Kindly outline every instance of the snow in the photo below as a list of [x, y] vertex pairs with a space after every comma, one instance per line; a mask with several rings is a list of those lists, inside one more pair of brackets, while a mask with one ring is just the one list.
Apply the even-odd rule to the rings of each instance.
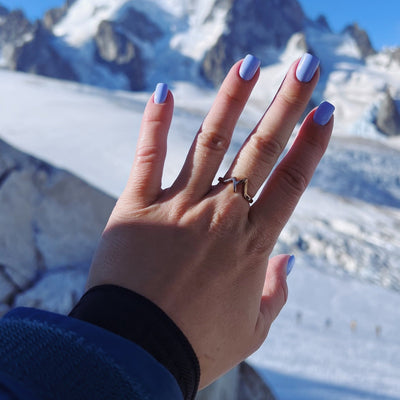
[[[349, 127], [357, 117], [346, 113], [346, 108], [360, 96], [373, 96], [373, 90], [367, 88], [369, 81], [356, 77], [382, 67], [359, 65], [358, 69], [342, 63], [338, 65], [335, 85], [328, 82], [324, 90], [337, 98], [342, 107], [332, 146], [320, 167], [313, 182], [284, 232], [275, 251], [295, 253], [298, 262], [288, 280], [290, 292], [288, 304], [271, 329], [268, 340], [250, 360], [270, 384], [280, 400], [380, 399], [399, 400], [400, 342], [398, 335], [400, 316], [400, 271], [398, 263], [400, 256], [400, 191], [398, 174], [400, 158], [395, 140], [353, 138], [343, 127]], [[2, 117], [0, 121], [0, 136], [14, 145], [51, 163], [69, 170], [110, 194], [118, 196], [125, 184], [131, 164], [143, 109], [151, 93], [130, 93], [106, 90], [0, 70]], [[172, 87], [176, 102], [165, 172], [164, 185], [170, 184], [178, 172], [193, 138], [215, 95], [213, 90], [199, 88], [186, 82], [173, 82]], [[289, 65], [298, 54], [283, 53], [280, 59], [281, 64], [265, 69], [235, 134], [231, 149], [222, 168], [226, 170], [229, 161], [267, 105]], [[63, 278], [57, 275], [49, 275], [36, 285], [44, 288], [45, 303], [54, 296], [53, 288], [63, 284]], [[361, 81], [361, 86], [354, 84], [343, 92], [343, 100], [339, 100], [339, 84], [347, 79]], [[63, 294], [53, 308], [58, 311], [70, 298]], [[77, 288], [83, 285], [83, 277], [77, 274]], [[356, 114], [361, 113], [363, 106], [353, 107]], [[352, 321], [356, 321], [356, 331], [351, 330]], [[67, 286], [73, 286], [74, 272]], [[29, 291], [23, 299], [31, 302]], [[377, 326], [381, 327], [380, 337], [376, 335]]]
[[[310, 267], [307, 259], [298, 256], [295, 267], [288, 279], [289, 289], [289, 300], [281, 314], [275, 322], [264, 345], [249, 360], [269, 383], [280, 400], [330, 400], [336, 399], [357, 400], [361, 399], [380, 400], [384, 399], [391, 400], [400, 399], [399, 383], [400, 363], [400, 342], [398, 334], [398, 323], [400, 319], [399, 302], [399, 294], [349, 278], [341, 278], [326, 275], [321, 264], [318, 269]], [[356, 329], [352, 332], [351, 325], [352, 321], [356, 321]], [[379, 337], [375, 332], [378, 326], [382, 329]]]
[[78, 47], [82, 45], [93, 37], [97, 31], [98, 26], [102, 21], [112, 19], [113, 15], [126, 3], [126, 0], [77, 0], [71, 7], [67, 14], [57, 25], [54, 30], [54, 34], [57, 36], [63, 37], [68, 44], [75, 47]]

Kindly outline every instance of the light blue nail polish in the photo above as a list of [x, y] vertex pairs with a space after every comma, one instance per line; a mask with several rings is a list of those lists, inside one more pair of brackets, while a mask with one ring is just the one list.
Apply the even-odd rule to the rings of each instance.
[[296, 70], [296, 76], [299, 81], [305, 83], [311, 81], [314, 75], [317, 70], [320, 63], [320, 59], [308, 53], [305, 53], [300, 60]]
[[261, 63], [259, 59], [254, 56], [249, 54], [244, 59], [241, 65], [239, 72], [240, 77], [245, 80], [248, 81], [252, 79], [260, 66]]
[[158, 83], [155, 90], [154, 97], [154, 103], [159, 104], [160, 104], [164, 103], [168, 94], [168, 85], [165, 83]]
[[286, 269], [287, 277], [290, 274], [294, 266], [295, 262], [295, 256], [293, 255], [291, 255], [288, 260]]
[[326, 101], [323, 101], [318, 107], [314, 114], [313, 119], [316, 123], [322, 126], [326, 125], [328, 123], [332, 116], [334, 111], [335, 111], [335, 107], [330, 103]]

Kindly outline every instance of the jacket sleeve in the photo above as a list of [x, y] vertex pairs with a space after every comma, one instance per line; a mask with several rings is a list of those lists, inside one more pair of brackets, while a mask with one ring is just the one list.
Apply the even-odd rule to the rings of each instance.
[[114, 285], [101, 285], [92, 288], [83, 296], [71, 312], [70, 316], [103, 328], [135, 343], [144, 349], [166, 368], [175, 378], [181, 390], [185, 400], [193, 400], [197, 392], [200, 378], [200, 366], [196, 355], [190, 343], [184, 334], [169, 316], [155, 304], [143, 296], [126, 288]]
[[17, 308], [0, 320], [0, 398], [26, 400], [58, 399], [63, 400], [94, 399], [183, 400], [182, 391], [176, 379], [167, 368], [154, 358], [150, 353], [134, 342], [103, 328], [82, 320], [35, 309]]

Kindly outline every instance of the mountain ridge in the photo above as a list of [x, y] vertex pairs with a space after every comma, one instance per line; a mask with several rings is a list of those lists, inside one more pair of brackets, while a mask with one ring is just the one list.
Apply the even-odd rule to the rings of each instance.
[[[257, 55], [266, 66], [277, 60], [270, 54], [282, 52], [293, 34], [306, 31], [307, 26], [312, 26], [316, 29], [330, 29], [325, 18], [320, 16], [315, 22], [307, 18], [298, 0], [273, 1], [233, 0], [171, 0], [164, 2], [157, 0], [148, 0], [139, 3], [127, 0], [115, 0], [111, 3], [100, 0], [67, 0], [62, 7], [50, 9], [41, 20], [32, 23], [19, 11], [8, 11], [2, 7], [3, 22], [0, 26], [0, 49], [7, 48], [9, 53], [2, 51], [2, 66], [15, 70], [35, 73], [60, 79], [67, 79], [116, 89], [139, 90], [152, 86], [151, 75], [166, 71], [171, 80], [188, 80], [192, 78], [218, 86], [232, 64], [249, 52]], [[344, 31], [357, 42], [364, 58], [375, 53], [366, 32], [354, 24]], [[86, 65], [87, 69], [103, 69], [98, 75], [109, 74], [123, 76], [112, 86], [109, 80], [87, 79], [88, 72], [82, 73], [78, 63]], [[45, 61], [25, 57], [32, 47], [44, 54]], [[176, 57], [175, 68], [168, 69], [168, 64]], [[152, 74], [147, 72], [156, 69]]]

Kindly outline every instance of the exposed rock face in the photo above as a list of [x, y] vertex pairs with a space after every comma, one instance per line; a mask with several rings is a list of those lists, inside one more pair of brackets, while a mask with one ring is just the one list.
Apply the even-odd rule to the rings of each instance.
[[145, 43], [151, 44], [162, 36], [161, 30], [144, 14], [132, 8], [127, 8], [116, 21], [102, 21], [99, 26], [96, 35], [94, 39], [96, 48], [96, 60], [101, 64], [109, 69], [114, 73], [121, 73], [125, 75], [130, 83], [130, 90], [141, 90], [145, 88], [145, 63], [139, 43], [143, 46]]
[[10, 12], [2, 6], [0, 9], [0, 46], [9, 45], [17, 45], [22, 43], [26, 40], [26, 36], [33, 32], [33, 26], [25, 16], [23, 12], [19, 10], [17, 10]]
[[122, 32], [118, 28], [116, 22], [103, 21], [99, 26], [95, 39], [96, 47], [96, 56], [99, 62], [103, 64], [116, 73], [121, 72], [129, 78], [131, 90], [140, 90], [144, 88], [144, 73], [143, 69], [144, 65], [139, 48]]
[[276, 400], [276, 398], [271, 391], [268, 386], [252, 367], [248, 363], [242, 362], [239, 367], [239, 372], [240, 376], [239, 385], [238, 400]]
[[70, 7], [77, 0], [67, 0], [63, 6], [58, 8], [53, 8], [46, 12], [43, 19], [43, 23], [46, 28], [50, 30], [66, 15]]
[[67, 60], [62, 57], [53, 46], [52, 41], [56, 39], [39, 21], [35, 26], [34, 30], [32, 34], [32, 39], [15, 48], [10, 64], [12, 69], [19, 71], [32, 73], [49, 77], [77, 81], [78, 77], [74, 70]]
[[262, 56], [267, 48], [282, 48], [293, 34], [302, 30], [305, 22], [305, 16], [301, 7], [297, 0], [285, 0], [281, 1], [271, 0], [224, 0], [218, 2], [219, 7], [223, 5], [229, 7], [226, 19], [226, 29], [211, 49], [206, 52], [201, 68], [201, 75], [214, 84], [219, 84], [234, 62], [248, 53], [256, 54]]
[[324, 15], [320, 15], [315, 21], [315, 22], [318, 26], [319, 27], [329, 32], [331, 32], [331, 29], [327, 20], [325, 16]]
[[[57, 50], [56, 39], [48, 29], [39, 21], [32, 25], [21, 10], [9, 12], [4, 8], [0, 8], [0, 48], [2, 55], [2, 61], [3, 65], [13, 70], [32, 73], [50, 77], [71, 80], [79, 80], [70, 64]], [[65, 7], [65, 13], [68, 8], [68, 1]]]
[[353, 23], [355, 24], [349, 26], [345, 28], [343, 32], [349, 34], [355, 41], [360, 51], [362, 57], [365, 58], [376, 53], [371, 43], [368, 35], [366, 31], [360, 28], [357, 23]]
[[400, 114], [395, 102], [390, 94], [389, 90], [386, 90], [384, 97], [379, 106], [377, 115], [376, 120], [376, 125], [381, 132], [388, 136], [395, 136], [400, 135]]
[[7, 10], [8, 9], [0, 5], [0, 17], [3, 17], [9, 14], [9, 11]]
[[384, 50], [383, 52], [389, 56], [389, 62], [390, 64], [394, 63], [400, 66], [400, 47], [396, 47], [398, 48], [392, 48]]
[[135, 38], [142, 40], [146, 42], [154, 42], [162, 36], [162, 32], [159, 27], [152, 22], [146, 15], [132, 8], [127, 8], [118, 20], [117, 23], [121, 29], [125, 31], [129, 35], [131, 35]]
[[[55, 280], [49, 276], [58, 276], [61, 283], [63, 273], [68, 274], [85, 275], [100, 235], [115, 202], [112, 198], [95, 189], [73, 175], [27, 155], [0, 141], [0, 303], [13, 306], [18, 295], [30, 288], [34, 289], [42, 279]], [[80, 293], [83, 289], [78, 282], [76, 291]], [[35, 298], [32, 293], [29, 299]]]
[[304, 34], [305, 33], [295, 33], [289, 40], [287, 44], [287, 51], [299, 50], [303, 52], [304, 53], [306, 52], [313, 53], [313, 52], [308, 43]]
[[221, 36], [216, 43], [212, 49], [206, 53], [202, 63], [200, 73], [204, 78], [215, 86], [218, 86], [222, 82], [226, 75], [230, 67], [233, 63], [234, 57], [233, 50], [225, 36]]
[[238, 367], [234, 368], [211, 385], [198, 393], [196, 400], [277, 400], [267, 385], [252, 367], [245, 362], [242, 362]]

